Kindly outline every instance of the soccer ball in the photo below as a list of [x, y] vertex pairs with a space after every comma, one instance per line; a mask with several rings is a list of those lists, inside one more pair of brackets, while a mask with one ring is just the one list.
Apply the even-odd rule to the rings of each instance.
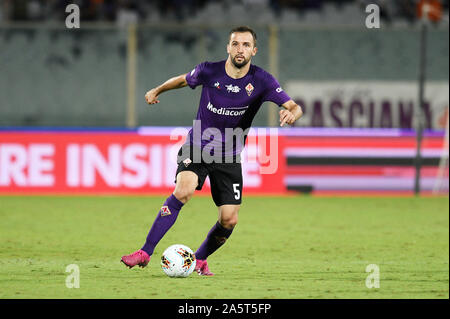
[[196, 265], [196, 258], [192, 250], [188, 247], [184, 245], [179, 244], [175, 244], [167, 248], [163, 253], [161, 259], [161, 265], [162, 269], [167, 276], [172, 277], [186, 277], [190, 275], [194, 270]]

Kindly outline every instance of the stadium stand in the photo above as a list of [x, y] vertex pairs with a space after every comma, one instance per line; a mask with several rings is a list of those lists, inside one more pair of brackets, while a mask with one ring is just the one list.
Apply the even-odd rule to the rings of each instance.
[[[186, 22], [199, 23], [187, 29], [181, 24], [170, 28], [159, 22], [180, 19], [171, 13], [177, 1], [104, 1], [86, 16], [82, 13], [90, 10], [89, 1], [80, 1], [82, 10], [81, 17], [106, 22], [114, 21], [119, 10], [135, 10], [139, 17], [137, 63], [137, 86], [136, 93], [138, 125], [191, 125], [197, 106], [199, 89], [190, 94], [180, 91], [163, 97], [167, 107], [150, 109], [143, 104], [143, 96], [149, 88], [172, 76], [189, 71], [201, 61], [224, 59], [229, 26], [243, 21], [249, 12], [253, 18], [245, 21], [255, 23], [259, 38], [258, 45], [262, 48], [255, 58], [254, 63], [269, 70], [269, 24], [275, 21], [279, 27], [278, 40], [278, 78], [282, 85], [291, 79], [324, 80], [406, 80], [417, 81], [419, 28], [405, 24], [406, 18], [399, 18], [400, 26], [392, 24], [374, 32], [362, 26], [365, 14], [361, 7], [364, 1], [288, 1], [189, 1], [196, 9], [183, 8], [188, 16]], [[64, 18], [60, 13], [67, 1], [4, 1], [1, 10], [3, 19], [15, 23], [25, 20], [49, 22], [31, 26], [15, 26], [0, 24], [0, 97], [3, 102], [0, 111], [0, 126], [124, 126], [127, 89], [126, 78], [126, 30], [118, 28], [116, 24], [106, 24], [106, 27], [84, 26], [79, 30], [71, 32], [50, 22]], [[432, 26], [428, 35], [427, 80], [448, 80], [448, 0], [444, 3], [446, 22]], [[267, 118], [265, 109], [255, 120], [255, 125], [267, 125]]]

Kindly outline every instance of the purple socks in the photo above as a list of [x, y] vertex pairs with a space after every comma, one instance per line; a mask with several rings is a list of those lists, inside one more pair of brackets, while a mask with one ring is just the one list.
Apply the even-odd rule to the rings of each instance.
[[[157, 215], [149, 232], [144, 245], [141, 249], [151, 256], [153, 253], [156, 246], [162, 238], [175, 222], [181, 209], [185, 205], [181, 202], [172, 194], [171, 196], [167, 198]], [[218, 221], [210, 230], [205, 240], [195, 253], [197, 259], [206, 260], [208, 256], [215, 252], [219, 247], [223, 245], [230, 236], [234, 229], [228, 229], [223, 227]]]
[[195, 253], [197, 259], [204, 260], [221, 246], [225, 243], [225, 242], [230, 236], [233, 230], [234, 229], [228, 229], [224, 227], [218, 222], [211, 228], [206, 238], [202, 244]]
[[179, 211], [180, 211], [184, 204], [181, 202], [172, 194], [171, 196], [167, 198], [160, 210], [148, 234], [146, 241], [144, 245], [141, 249], [147, 253], [151, 256], [153, 253], [154, 249], [158, 243], [165, 234], [172, 226], [175, 222], [178, 216]]

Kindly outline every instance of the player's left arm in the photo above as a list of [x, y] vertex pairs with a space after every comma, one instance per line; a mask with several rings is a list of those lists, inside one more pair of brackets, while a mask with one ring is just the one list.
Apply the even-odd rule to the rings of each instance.
[[280, 118], [280, 126], [282, 126], [287, 123], [287, 124], [291, 125], [300, 118], [303, 114], [302, 108], [296, 103], [295, 103], [292, 99], [280, 105], [285, 109], [280, 110], [279, 114]]

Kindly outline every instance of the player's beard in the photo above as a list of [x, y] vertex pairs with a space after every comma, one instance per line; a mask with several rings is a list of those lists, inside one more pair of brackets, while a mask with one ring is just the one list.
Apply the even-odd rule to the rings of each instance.
[[237, 54], [235, 57], [231, 59], [233, 64], [235, 67], [240, 69], [241, 68], [248, 64], [250, 60], [250, 58], [246, 59], [243, 55], [242, 58], [243, 56], [243, 61], [241, 62], [237, 62]]

